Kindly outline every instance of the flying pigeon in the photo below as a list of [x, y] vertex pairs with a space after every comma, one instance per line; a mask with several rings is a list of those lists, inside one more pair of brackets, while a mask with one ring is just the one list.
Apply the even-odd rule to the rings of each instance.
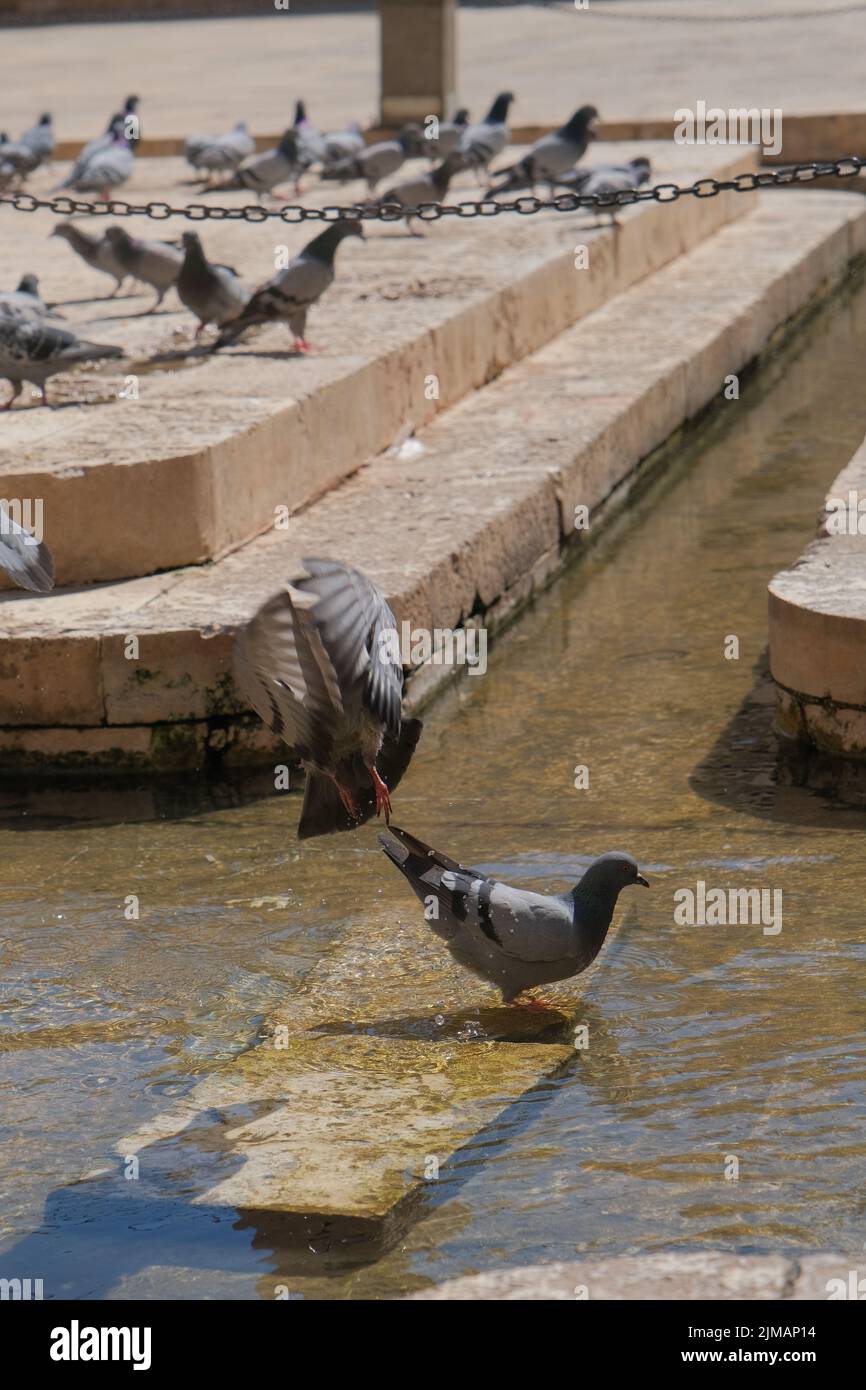
[[46, 593], [54, 588], [54, 561], [48, 546], [34, 537], [11, 516], [0, 501], [0, 566], [16, 584], [33, 592]]
[[124, 117], [119, 114], [114, 118], [111, 143], [101, 147], [83, 163], [79, 156], [66, 179], [56, 187], [72, 189], [79, 192], [96, 192], [105, 200], [109, 199], [111, 191], [125, 183], [133, 172], [135, 159], [132, 144], [124, 132]]
[[[442, 202], [447, 193], [451, 178], [463, 167], [463, 159], [459, 153], [455, 153], [428, 172], [406, 180], [384, 191], [376, 202], [378, 206], [397, 203], [408, 209], [417, 208], [421, 203]], [[412, 214], [407, 212], [406, 217], [407, 226], [413, 235], [420, 235], [412, 230]]]
[[91, 267], [111, 276], [115, 281], [115, 287], [109, 298], [117, 294], [129, 272], [121, 263], [105, 235], [96, 236], [67, 221], [56, 225], [50, 235], [66, 240], [73, 250]]
[[271, 731], [284, 739], [308, 773], [298, 832], [299, 839], [354, 828], [384, 811], [387, 820], [390, 815], [390, 796], [408, 767], [422, 728], [420, 720], [402, 718], [403, 671], [395, 646], [396, 620], [381, 591], [359, 571], [334, 560], [304, 559], [304, 573], [290, 580], [280, 592], [267, 601], [236, 637], [235, 670], [240, 689]]
[[245, 289], [235, 271], [230, 267], [209, 262], [206, 257], [198, 233], [186, 232], [181, 236], [185, 254], [176, 285], [179, 298], [199, 319], [196, 337], [209, 322], [220, 327], [238, 315], [250, 299], [250, 292]]
[[[640, 187], [649, 180], [651, 172], [650, 160], [642, 156], [633, 159], [624, 165], [607, 165], [587, 170], [578, 169], [556, 180], [556, 184], [579, 194], [608, 194]], [[616, 224], [616, 206], [597, 208], [599, 214], [608, 212], [612, 226]]]
[[424, 134], [425, 145], [424, 152], [432, 160], [443, 159], [457, 151], [468, 124], [468, 111], [461, 107], [455, 114], [453, 121], [439, 123], [437, 133], [435, 137], [429, 133], [433, 128], [425, 129]]
[[274, 194], [275, 187], [293, 180], [297, 192], [299, 178], [303, 171], [303, 166], [298, 154], [297, 136], [290, 127], [284, 133], [277, 147], [269, 150], [251, 155], [242, 162], [230, 179], [203, 191], [209, 192], [248, 189], [255, 192], [260, 202], [264, 193]]
[[504, 92], [497, 96], [483, 121], [466, 127], [457, 149], [463, 156], [465, 168], [486, 169], [492, 160], [507, 146], [509, 139], [507, 120], [509, 107], [515, 98], [511, 92]]
[[568, 122], [556, 131], [542, 137], [531, 146], [524, 157], [515, 165], [497, 172], [497, 178], [502, 177], [502, 181], [493, 185], [488, 191], [487, 196], [513, 191], [540, 183], [553, 183], [583, 157], [589, 141], [597, 138], [594, 124], [599, 114], [594, 106], [583, 106], [574, 113]]
[[47, 405], [45, 383], [50, 376], [65, 371], [79, 363], [123, 356], [122, 349], [114, 345], [104, 345], [77, 339], [73, 333], [47, 325], [42, 320], [29, 320], [0, 316], [0, 377], [9, 380], [13, 386], [13, 395], [0, 409], [8, 410], [21, 391], [24, 380], [30, 381], [41, 388], [43, 405]]
[[221, 136], [193, 135], [185, 141], [184, 155], [194, 170], [204, 171], [209, 180], [217, 172], [232, 172], [255, 151], [255, 143], [244, 120], [238, 120], [232, 130]]
[[373, 192], [377, 184], [397, 171], [407, 158], [419, 156], [425, 153], [422, 129], [416, 123], [406, 123], [396, 139], [366, 146], [354, 155], [326, 167], [322, 173], [322, 179], [346, 182], [357, 179], [366, 181], [369, 192]]
[[364, 237], [362, 226], [358, 220], [341, 219], [332, 223], [303, 248], [298, 256], [254, 293], [240, 315], [225, 326], [213, 347], [213, 351], [232, 343], [247, 329], [255, 325], [277, 321], [286, 322], [294, 338], [294, 348], [304, 352], [312, 346], [303, 338], [308, 310], [334, 281], [334, 255], [341, 241], [348, 236]]
[[158, 296], [148, 312], [153, 312], [159, 307], [167, 291], [176, 283], [185, 256], [178, 248], [163, 241], [133, 238], [122, 227], [109, 227], [104, 235], [111, 250], [127, 273], [156, 290]]
[[425, 916], [434, 933], [444, 941], [455, 961], [500, 989], [504, 1002], [510, 1003], [525, 990], [578, 975], [592, 963], [603, 945], [621, 889], [634, 884], [649, 886], [632, 857], [621, 852], [607, 853], [593, 861], [575, 887], [562, 896], [550, 896], [511, 887], [452, 860], [392, 824], [388, 827], [398, 844], [381, 834], [379, 838], [387, 857], [399, 868], [425, 907]]

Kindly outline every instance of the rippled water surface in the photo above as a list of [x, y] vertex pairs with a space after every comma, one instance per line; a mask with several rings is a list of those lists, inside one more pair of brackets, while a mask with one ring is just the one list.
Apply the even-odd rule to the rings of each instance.
[[[430, 708], [419, 754], [397, 801], [400, 821], [460, 858], [538, 887], [562, 888], [585, 857], [615, 847], [634, 852], [653, 881], [652, 892], [629, 897], [597, 967], [577, 991], [592, 1043], [559, 1078], [529, 1094], [463, 1152], [401, 1244], [376, 1262], [331, 1275], [311, 1256], [302, 1273], [242, 1223], [188, 1204], [195, 1185], [182, 1169], [166, 1174], [161, 1201], [108, 1202], [80, 1178], [112, 1163], [116, 1143], [250, 1041], [329, 950], [387, 905], [409, 915], [409, 899], [376, 850], [374, 829], [298, 846], [296, 797], [246, 801], [224, 786], [209, 804], [192, 788], [139, 788], [114, 797], [48, 787], [33, 797], [7, 785], [4, 795], [0, 1118], [2, 1126], [0, 1273], [45, 1278], [46, 1295], [258, 1298], [288, 1279], [296, 1296], [392, 1296], [460, 1272], [576, 1255], [709, 1246], [745, 1250], [863, 1249], [866, 1061], [864, 815], [798, 787], [778, 768], [762, 661], [766, 638], [766, 583], [811, 537], [824, 490], [866, 432], [866, 291], [837, 299], [688, 441], [666, 473], [632, 499], [622, 520], [498, 641], [485, 679], [469, 678]], [[674, 926], [673, 891], [701, 879], [713, 886], [782, 889], [783, 930]], [[575, 765], [589, 767], [590, 789], [574, 790]], [[740, 660], [723, 657], [728, 635], [740, 638]], [[724, 1178], [726, 1156], [739, 1158], [739, 1181]], [[129, 894], [140, 898], [140, 920], [123, 915]], [[411, 1010], [411, 981], [397, 1006]]]

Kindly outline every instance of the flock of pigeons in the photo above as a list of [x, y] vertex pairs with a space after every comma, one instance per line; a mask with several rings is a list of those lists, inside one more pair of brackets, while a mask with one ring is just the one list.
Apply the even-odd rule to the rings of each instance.
[[[351, 830], [383, 812], [391, 834], [379, 836], [386, 856], [399, 868], [425, 907], [425, 920], [458, 963], [499, 988], [506, 1003], [537, 986], [571, 977], [586, 969], [603, 945], [621, 889], [647, 883], [631, 855], [611, 852], [594, 861], [570, 893], [550, 897], [509, 887], [438, 852], [390, 823], [390, 796], [409, 766], [422, 729], [420, 720], [403, 718], [403, 670], [388, 638], [397, 626], [383, 593], [364, 575], [337, 560], [310, 560], [237, 634], [234, 663], [240, 689], [274, 735], [283, 739], [307, 773], [299, 838]], [[444, 199], [452, 176], [465, 168], [484, 176], [509, 143], [508, 114], [512, 93], [499, 93], [483, 120], [473, 125], [463, 110], [430, 133], [408, 123], [394, 139], [366, 145], [359, 127], [325, 135], [310, 126], [302, 101], [277, 147], [257, 154], [244, 122], [223, 136], [190, 136], [184, 151], [205, 192], [236, 189], [280, 197], [276, 190], [317, 168], [323, 180], [364, 182], [369, 197], [410, 210]], [[155, 310], [171, 286], [198, 320], [197, 336], [210, 323], [218, 329], [212, 352], [232, 343], [256, 324], [285, 321], [298, 350], [304, 351], [307, 312], [333, 281], [335, 252], [346, 236], [363, 236], [362, 221], [348, 218], [328, 224], [288, 266], [251, 294], [232, 268], [209, 261], [196, 232], [184, 232], [179, 244], [132, 237], [121, 227], [110, 227], [100, 236], [66, 220], [53, 229], [88, 265], [114, 279], [114, 295], [129, 276], [155, 290]], [[45, 380], [77, 362], [122, 356], [117, 346], [85, 342], [53, 324], [34, 275], [25, 275], [16, 290], [0, 294], [0, 375], [12, 381], [15, 399], [26, 379], [45, 389]], [[518, 162], [493, 174], [485, 198], [546, 184], [586, 193], [639, 187], [649, 178], [649, 161], [582, 170], [578, 165], [595, 134], [596, 108], [584, 105], [558, 130], [537, 140]], [[139, 130], [137, 97], [130, 97], [103, 134], [83, 149], [60, 188], [108, 196], [132, 175]], [[49, 548], [30, 535], [0, 507], [0, 564], [19, 585], [44, 594], [54, 586], [54, 568]], [[14, 143], [0, 136], [0, 184], [20, 183], [51, 156], [55, 144], [49, 115]], [[430, 157], [431, 169], [377, 191], [409, 158]]]

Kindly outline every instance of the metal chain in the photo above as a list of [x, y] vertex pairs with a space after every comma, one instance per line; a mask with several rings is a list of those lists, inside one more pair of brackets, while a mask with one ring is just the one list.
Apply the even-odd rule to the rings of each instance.
[[0, 203], [23, 213], [47, 209], [61, 216], [86, 215], [101, 217], [141, 216], [160, 221], [179, 216], [191, 221], [222, 220], [260, 222], [275, 219], [289, 224], [310, 221], [334, 222], [346, 218], [365, 221], [395, 222], [410, 216], [426, 222], [452, 216], [462, 218], [491, 217], [510, 212], [526, 216], [542, 211], [573, 212], [585, 207], [606, 210], [648, 201], [671, 203], [686, 195], [705, 199], [728, 191], [742, 193], [771, 187], [811, 182], [824, 177], [855, 178], [866, 164], [866, 158], [853, 155], [826, 161], [812, 161], [781, 168], [744, 172], [729, 179], [703, 178], [688, 187], [670, 183], [649, 187], [588, 194], [563, 193], [544, 199], [528, 194], [510, 202], [497, 202], [490, 198], [453, 204], [424, 202], [412, 208], [395, 203], [316, 207], [289, 205], [271, 209], [256, 204], [230, 208], [198, 204], [175, 208], [160, 200], [139, 205], [117, 200], [84, 201], [65, 196], [44, 200], [27, 193], [0, 194]]

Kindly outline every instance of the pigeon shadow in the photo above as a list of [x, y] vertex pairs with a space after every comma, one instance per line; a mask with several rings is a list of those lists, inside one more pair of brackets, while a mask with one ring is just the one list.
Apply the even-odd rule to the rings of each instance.
[[571, 1038], [573, 1030], [569, 1005], [523, 1005], [476, 1007], [471, 1006], [451, 1011], [380, 1018], [325, 1020], [309, 1030], [313, 1034], [332, 1036], [363, 1035], [380, 1038], [396, 1038], [409, 1041], [440, 1042], [468, 1042], [489, 1041], [558, 1043]]
[[797, 743], [780, 735], [775, 725], [776, 689], [769, 670], [766, 648], [753, 667], [754, 683], [732, 719], [688, 779], [691, 789], [704, 799], [762, 819], [802, 825], [826, 825], [830, 816], [834, 826], [861, 825], [866, 807], [866, 768], [842, 759], [833, 759], [806, 744]]

